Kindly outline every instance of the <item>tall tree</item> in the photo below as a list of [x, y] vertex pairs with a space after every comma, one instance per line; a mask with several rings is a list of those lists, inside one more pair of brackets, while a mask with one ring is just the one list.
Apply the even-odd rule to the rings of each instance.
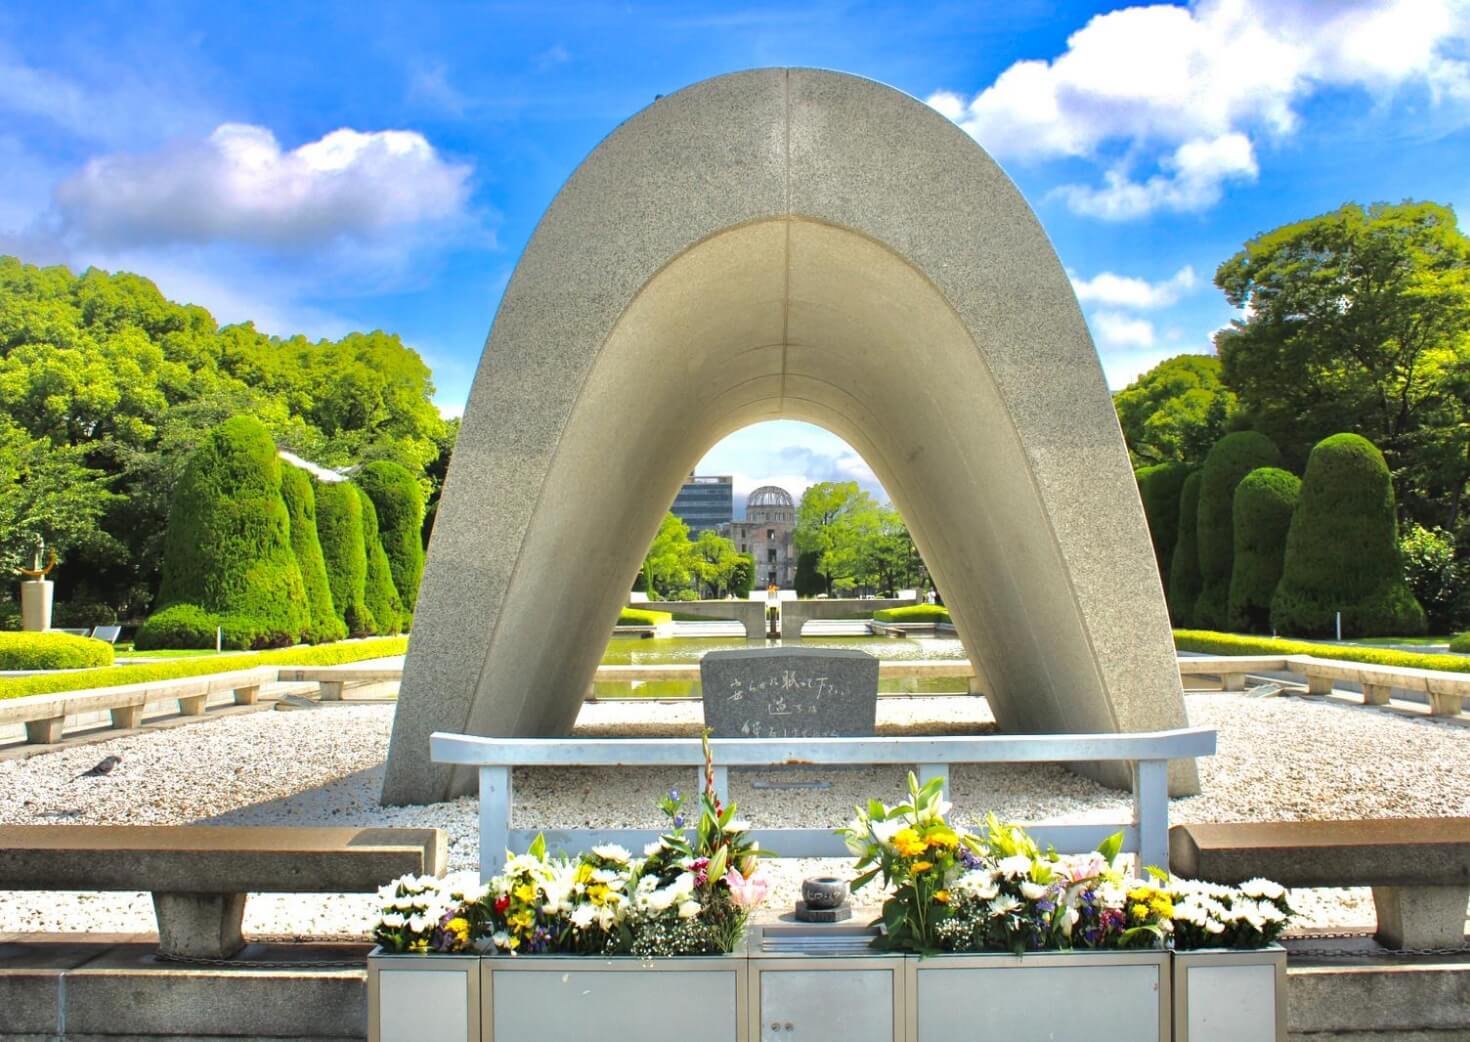
[[861, 573], [863, 543], [880, 525], [878, 503], [855, 482], [821, 482], [808, 487], [799, 503], [793, 541], [798, 553], [817, 553], [816, 571], [821, 576], [829, 597], [837, 580], [849, 579]]
[[687, 589], [691, 580], [694, 556], [687, 523], [670, 512], [665, 515], [644, 559], [643, 572], [650, 584], [647, 593], [651, 599], [667, 598], [673, 591]]
[[1464, 431], [1467, 394], [1455, 381], [1470, 365], [1470, 240], [1459, 231], [1453, 211], [1439, 204], [1412, 202], [1349, 206], [1259, 235], [1219, 268], [1214, 279], [1229, 301], [1247, 314], [1216, 337], [1225, 383], [1236, 391], [1251, 423], [1282, 445], [1291, 464], [1300, 466], [1309, 448], [1350, 419], [1354, 430], [1379, 446], [1400, 482], [1427, 482], [1419, 456], [1421, 444], [1433, 445], [1434, 488], [1406, 488], [1405, 502], [1428, 523], [1456, 522], [1470, 472], [1470, 435]]
[[1163, 360], [1112, 397], [1126, 443], [1136, 467], [1169, 463], [1200, 464], [1215, 442], [1225, 434], [1236, 409], [1236, 394], [1222, 383], [1220, 359], [1211, 355], [1186, 354]]

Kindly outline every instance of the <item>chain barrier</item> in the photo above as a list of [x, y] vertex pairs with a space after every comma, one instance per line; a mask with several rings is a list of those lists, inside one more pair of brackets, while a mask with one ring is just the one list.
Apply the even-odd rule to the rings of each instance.
[[184, 965], [244, 969], [312, 969], [335, 968], [366, 969], [366, 954], [355, 960], [260, 960], [196, 957], [156, 952], [154, 957], [160, 961]]
[[1312, 948], [1287, 947], [1288, 959], [1297, 957], [1319, 959], [1374, 959], [1403, 956], [1418, 957], [1439, 957], [1470, 956], [1470, 944], [1458, 946], [1435, 948], [1388, 948], [1376, 947], [1361, 949]]

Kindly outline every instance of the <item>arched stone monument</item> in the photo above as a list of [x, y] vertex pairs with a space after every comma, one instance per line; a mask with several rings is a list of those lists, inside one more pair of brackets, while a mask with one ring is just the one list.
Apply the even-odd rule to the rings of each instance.
[[[436, 730], [507, 736], [562, 735], [572, 726], [642, 555], [685, 475], [715, 440], [750, 423], [784, 417], [819, 423], [859, 450], [891, 495], [937, 581], [1001, 727], [1018, 732], [1120, 732], [1178, 727], [1187, 724], [1167, 613], [1136, 487], [1097, 357], [1068, 279], [1035, 216], [1003, 171], [956, 126], [913, 98], [872, 81], [820, 70], [766, 69], [716, 77], [659, 100], [615, 130], [578, 168], [544, 215], [507, 288], [480, 363], [437, 515], [399, 700], [383, 795], [387, 803], [432, 801], [473, 787], [473, 776], [429, 764], [429, 734]], [[1193, 763], [1176, 764], [1175, 792], [1197, 788]]]

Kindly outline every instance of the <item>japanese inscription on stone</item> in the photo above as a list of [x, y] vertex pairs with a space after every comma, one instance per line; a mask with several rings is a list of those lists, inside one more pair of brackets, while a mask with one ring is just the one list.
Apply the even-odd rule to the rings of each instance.
[[789, 738], [873, 736], [875, 726], [878, 673], [878, 660], [860, 651], [808, 648], [768, 648], [707, 653], [701, 660], [704, 719], [715, 737], [756, 737]]

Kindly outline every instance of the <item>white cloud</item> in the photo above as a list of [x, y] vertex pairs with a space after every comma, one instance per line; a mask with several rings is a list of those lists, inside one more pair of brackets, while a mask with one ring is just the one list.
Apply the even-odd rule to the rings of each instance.
[[462, 213], [468, 193], [469, 166], [445, 161], [420, 133], [397, 130], [365, 132], [342, 128], [290, 151], [283, 151], [270, 129], [242, 124], [222, 124], [205, 140], [187, 141], [137, 156], [119, 153], [91, 159], [82, 170], [56, 187], [55, 204], [66, 234], [112, 249], [175, 243], [233, 242], [284, 248], [311, 248], [347, 239], [367, 238], [388, 228], [437, 221]]
[[[1099, 157], [1105, 152], [1124, 152], [1127, 159], [1112, 166], [1102, 187], [1068, 186], [1061, 195], [1077, 212], [1119, 220], [1159, 210], [1194, 211], [1215, 204], [1228, 181], [1255, 177], [1254, 139], [1290, 134], [1300, 122], [1296, 104], [1321, 87], [1361, 88], [1382, 99], [1410, 86], [1424, 89], [1437, 102], [1470, 102], [1470, 68], [1459, 55], [1470, 32], [1470, 14], [1464, 0], [1201, 0], [1188, 8], [1162, 4], [1132, 7], [1096, 16], [1068, 39], [1066, 51], [1051, 61], [1024, 60], [1009, 67], [989, 86], [969, 99], [952, 92], [935, 93], [928, 101], [996, 155], [1011, 158]], [[1127, 164], [1147, 158], [1158, 164], [1158, 172], [1139, 179], [1131, 178]]]
[[1089, 279], [1071, 278], [1078, 301], [1145, 310], [1170, 306], [1199, 284], [1193, 266], [1185, 266], [1167, 280], [1152, 282], [1137, 277], [1123, 276], [1104, 271]]
[[1091, 316], [1089, 323], [1103, 353], [1121, 348], [1148, 348], [1153, 346], [1156, 340], [1155, 331], [1151, 321], [1112, 311], [1099, 311]]

